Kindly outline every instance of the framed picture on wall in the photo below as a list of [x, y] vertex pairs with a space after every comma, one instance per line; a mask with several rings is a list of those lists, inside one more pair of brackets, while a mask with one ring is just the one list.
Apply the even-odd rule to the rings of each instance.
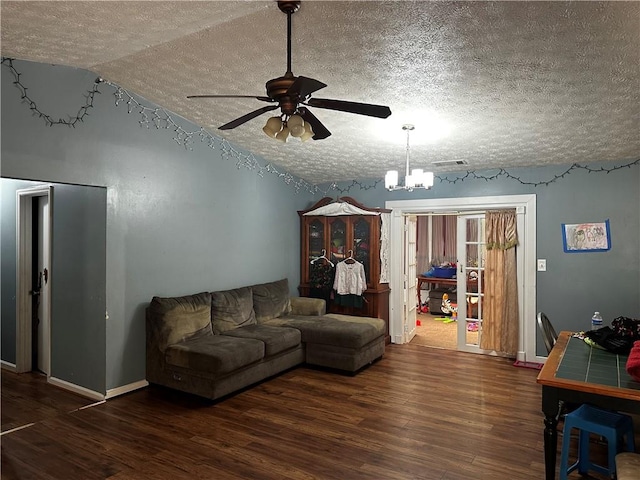
[[571, 253], [594, 252], [601, 252], [611, 250], [610, 227], [608, 218], [606, 221], [597, 223], [562, 224], [563, 244], [564, 252]]

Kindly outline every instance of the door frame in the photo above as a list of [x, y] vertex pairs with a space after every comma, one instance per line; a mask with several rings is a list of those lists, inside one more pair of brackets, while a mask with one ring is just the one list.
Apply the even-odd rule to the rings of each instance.
[[417, 291], [416, 247], [417, 239], [417, 216], [413, 215], [405, 215], [403, 229], [404, 233], [403, 250], [404, 263], [403, 274], [403, 286], [404, 318], [408, 319], [403, 324], [408, 328], [404, 328], [404, 338], [403, 343], [409, 343], [417, 333], [417, 309], [416, 305]]
[[404, 294], [402, 266], [404, 265], [403, 252], [404, 215], [426, 213], [448, 213], [457, 212], [462, 213], [483, 210], [513, 208], [524, 215], [524, 232], [518, 232], [520, 244], [518, 249], [522, 254], [522, 282], [518, 285], [519, 301], [519, 335], [517, 359], [522, 361], [541, 360], [536, 354], [536, 254], [536, 194], [531, 194], [519, 195], [428, 199], [389, 201], [385, 202], [385, 208], [391, 209], [391, 226], [389, 263], [393, 266], [390, 270], [390, 309], [389, 326], [392, 343], [403, 343], [405, 324], [403, 298]]
[[[49, 206], [48, 216], [45, 220], [48, 241], [44, 247], [51, 264], [52, 259], [53, 194], [53, 193], [53, 185], [43, 185], [30, 188], [16, 190], [16, 318], [16, 372], [21, 373], [32, 371], [32, 299], [29, 293], [32, 287], [32, 259], [33, 241], [32, 228], [33, 198], [38, 197], [47, 197]], [[49, 313], [49, 319], [45, 335], [48, 346], [45, 364], [49, 366], [47, 374], [48, 379], [51, 375], [50, 361], [51, 353], [51, 294], [46, 296], [46, 309]], [[51, 288], [52, 276], [51, 269], [49, 265], [48, 288]]]

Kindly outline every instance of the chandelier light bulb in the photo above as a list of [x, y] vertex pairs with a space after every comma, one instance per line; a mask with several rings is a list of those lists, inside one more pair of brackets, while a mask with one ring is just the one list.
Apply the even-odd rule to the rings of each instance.
[[424, 172], [424, 187], [427, 188], [431, 188], [434, 184], [434, 173], [432, 172]]
[[416, 186], [420, 187], [424, 186], [424, 173], [423, 169], [412, 169], [411, 177], [412, 176], [414, 182], [414, 186]]
[[395, 189], [396, 186], [397, 188], [398, 182], [398, 171], [396, 170], [391, 170], [386, 172], [385, 179], [385, 188], [388, 189]]
[[405, 178], [405, 188], [412, 190], [416, 185], [416, 180], [413, 175], [406, 175]]

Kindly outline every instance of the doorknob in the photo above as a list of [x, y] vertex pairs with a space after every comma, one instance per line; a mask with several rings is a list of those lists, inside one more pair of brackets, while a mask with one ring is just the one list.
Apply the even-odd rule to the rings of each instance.
[[44, 279], [44, 283], [47, 284], [48, 282], [48, 269], [46, 268], [44, 268], [43, 275]]

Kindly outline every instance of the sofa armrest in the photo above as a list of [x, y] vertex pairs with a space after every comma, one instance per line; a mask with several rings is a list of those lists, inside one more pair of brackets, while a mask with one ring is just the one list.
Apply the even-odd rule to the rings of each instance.
[[304, 297], [290, 297], [291, 307], [291, 314], [294, 315], [322, 316], [326, 313], [326, 302], [324, 299]]

